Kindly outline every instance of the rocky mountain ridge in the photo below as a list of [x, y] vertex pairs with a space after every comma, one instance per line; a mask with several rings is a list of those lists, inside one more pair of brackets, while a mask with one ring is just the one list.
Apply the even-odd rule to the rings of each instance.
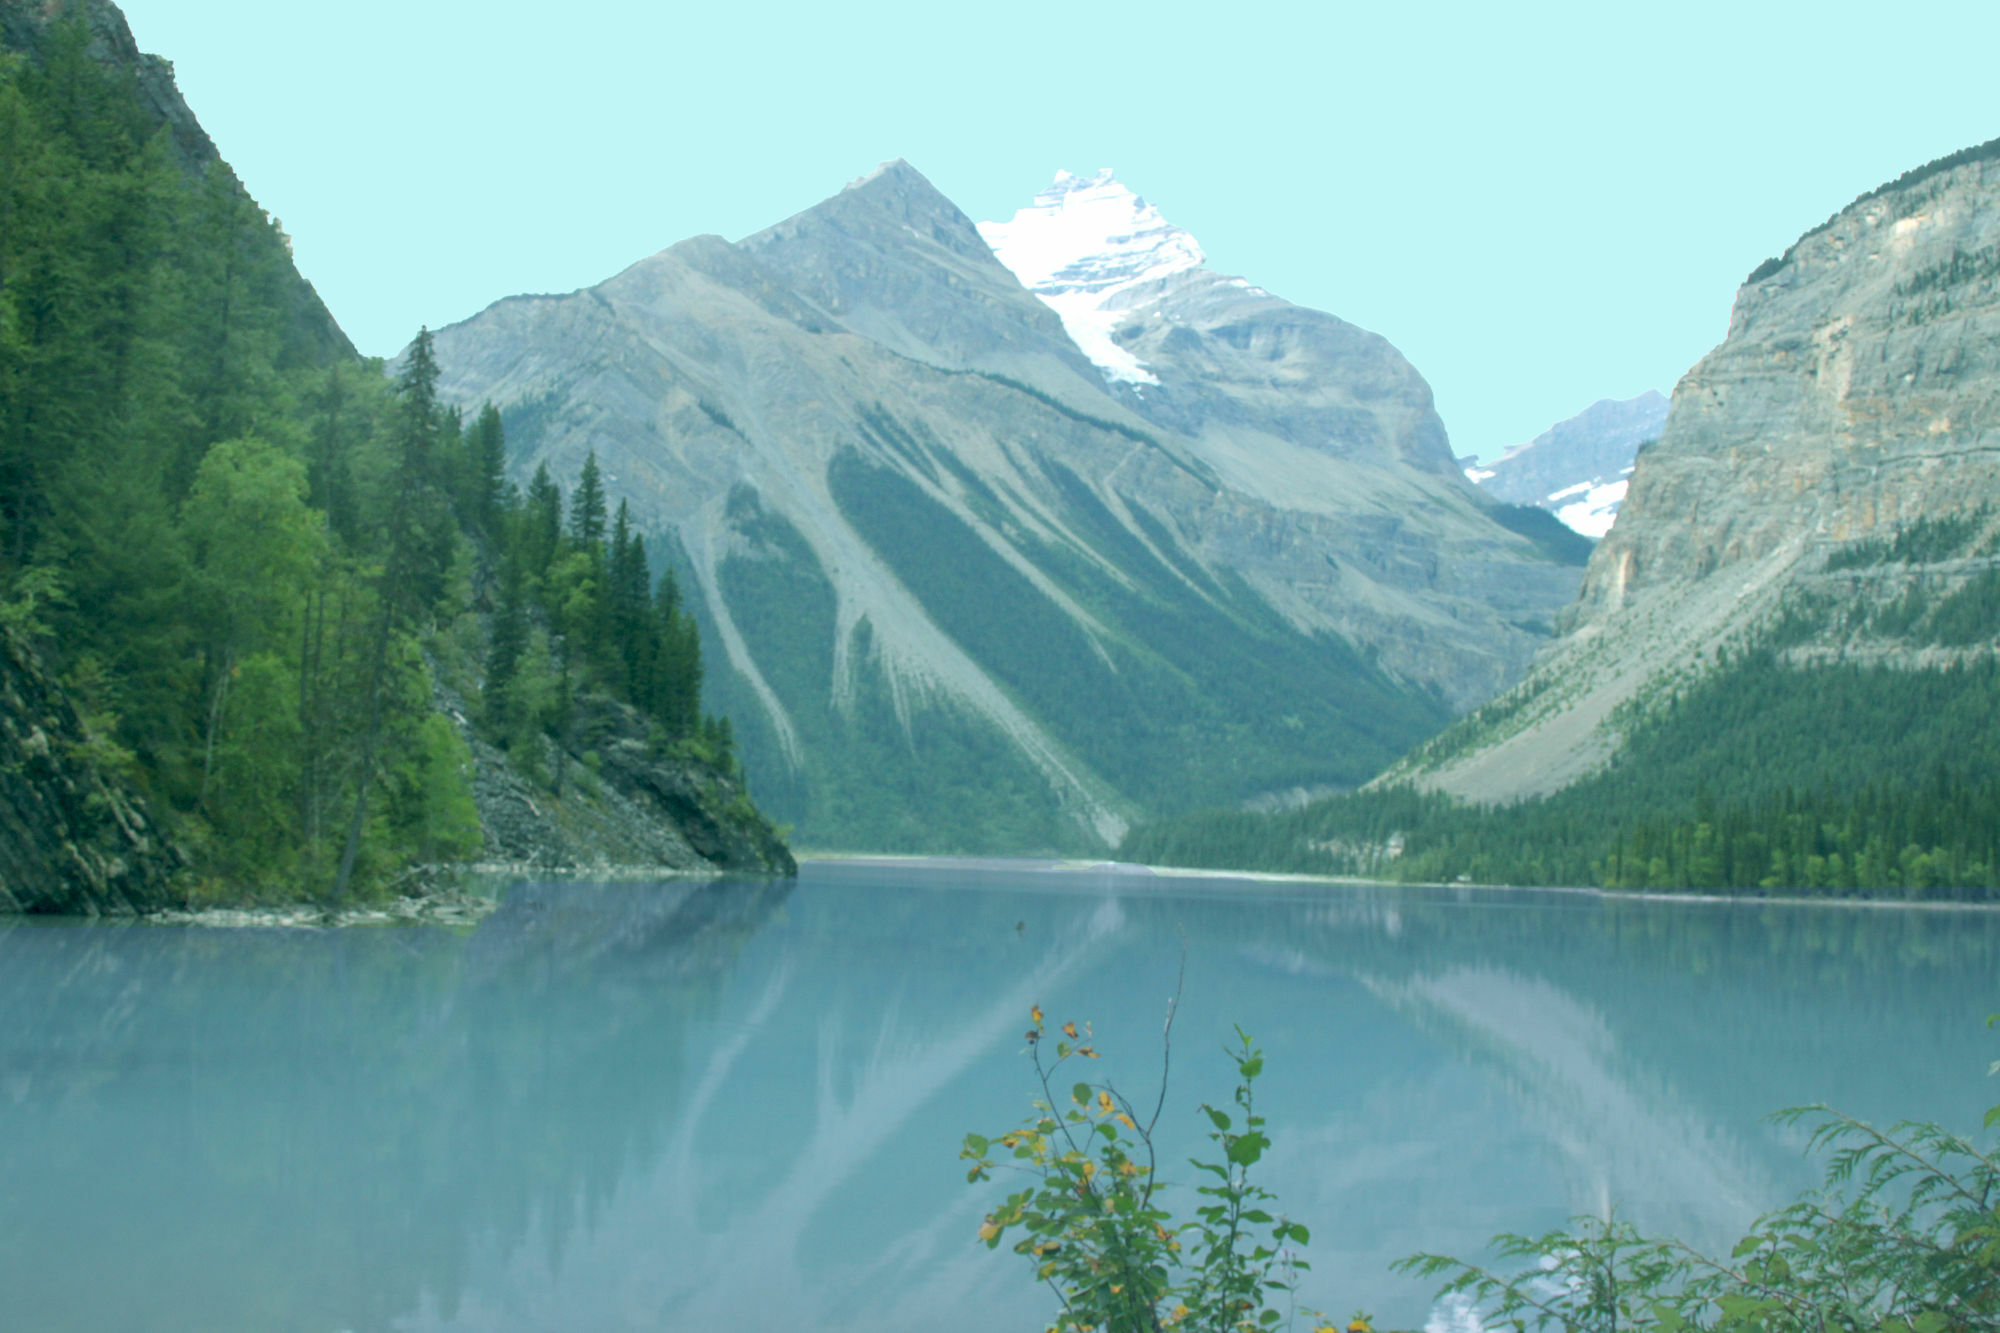
[[[673, 555], [711, 647], [712, 702], [733, 717], [759, 797], [819, 846], [983, 850], [1109, 845], [1134, 814], [1315, 783], [1353, 784], [1450, 714], [1485, 697], [1521, 672], [1577, 574], [1537, 536], [1516, 532], [1458, 472], [1426, 384], [1386, 340], [1198, 266], [1199, 248], [1109, 179], [1056, 193], [1138, 222], [1081, 233], [1126, 236], [1139, 273], [1072, 246], [1041, 245], [1046, 281], [1097, 300], [1098, 341], [1072, 339], [1058, 310], [1023, 286], [965, 214], [900, 161], [796, 216], [733, 245], [712, 236], [682, 242], [578, 294], [511, 298], [436, 336], [442, 389], [453, 402], [502, 406], [517, 479], [543, 464], [566, 481], [592, 450], [653, 550]], [[1155, 381], [1106, 375], [1092, 351]]]
[[1618, 747], [1621, 711], [1666, 695], [1734, 648], [1775, 634], [1793, 660], [1856, 659], [1916, 667], [1993, 651], [1994, 618], [1983, 611], [1998, 534], [1992, 511], [2000, 492], [2000, 139], [1933, 164], [1869, 193], [1754, 272], [1736, 297], [1727, 338], [1680, 381], [1660, 440], [1639, 457], [1620, 518], [1593, 555], [1563, 633], [1525, 681], [1397, 771], [1424, 784], [1478, 799], [1505, 800], [1554, 790], [1598, 765]]
[[1668, 415], [1669, 399], [1651, 390], [1630, 400], [1601, 400], [1525, 443], [1511, 447], [1491, 463], [1466, 462], [1466, 476], [1489, 493], [1507, 502], [1546, 508], [1579, 534], [1598, 540], [1609, 531], [1625, 495], [1637, 450], [1658, 438]]

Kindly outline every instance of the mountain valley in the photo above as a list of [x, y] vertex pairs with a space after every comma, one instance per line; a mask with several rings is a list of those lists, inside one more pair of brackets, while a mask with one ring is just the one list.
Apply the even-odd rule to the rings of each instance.
[[1518, 678], [1573, 591], [1586, 548], [1543, 511], [1497, 503], [1464, 481], [1421, 376], [1382, 338], [1205, 268], [1199, 246], [1111, 176], [1061, 177], [1011, 221], [977, 227], [909, 165], [896, 161], [801, 214], [735, 244], [704, 236], [683, 242], [582, 293], [510, 298], [436, 335], [443, 394], [468, 410], [492, 401], [507, 421], [511, 475], [573, 478], [593, 452], [653, 550], [669, 552], [714, 653], [710, 705], [731, 715], [759, 795], [809, 846], [915, 851], [1108, 849], [1135, 819], [1297, 787], [1354, 786], [1450, 718]]
[[1362, 793], [1270, 820], [1221, 812], [1140, 832], [1128, 855], [1193, 863], [1506, 882], [1990, 896], [2000, 873], [2000, 719], [1994, 708], [2000, 614], [2000, 468], [1994, 386], [2000, 379], [2000, 139], [1932, 162], [1869, 192], [1753, 271], [1737, 295], [1727, 337], [1680, 381], [1658, 440], [1638, 453], [1618, 519], [1591, 555], [1579, 597], [1524, 680], [1419, 746]]

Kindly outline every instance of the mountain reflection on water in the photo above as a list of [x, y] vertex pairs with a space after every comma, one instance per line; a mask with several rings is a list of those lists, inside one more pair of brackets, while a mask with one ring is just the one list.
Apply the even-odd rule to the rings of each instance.
[[1476, 1253], [1489, 1235], [1604, 1210], [1711, 1245], [1815, 1179], [1801, 1136], [1760, 1118], [1780, 1106], [1824, 1099], [1873, 1118], [1931, 1117], [1969, 1129], [1999, 1092], [1987, 1080], [2000, 913], [1602, 900], [1583, 895], [1241, 885], [1125, 874], [819, 864], [795, 888], [771, 881], [511, 885], [499, 910], [473, 931], [415, 928], [323, 932], [21, 923], [0, 936], [0, 1226], [0, 1326], [45, 1329], [1029, 1329], [1048, 1312], [1017, 1256], [976, 1244], [976, 1224], [1004, 1186], [967, 1187], [955, 1152], [965, 1130], [999, 1131], [1025, 1114], [1031, 1086], [1021, 1036], [1030, 1004], [1091, 1024], [1106, 1060], [1088, 1070], [1135, 1092], [1155, 1086], [1164, 1003], [1187, 956], [1162, 1159], [1172, 1182], [1203, 1143], [1194, 1106], [1229, 1092], [1222, 1042], [1240, 1022], [1271, 1057], [1260, 1091], [1275, 1137], [1266, 1180], [1314, 1234], [1306, 1302], [1419, 1323], [1429, 1293], [1385, 1269], [1417, 1248]]

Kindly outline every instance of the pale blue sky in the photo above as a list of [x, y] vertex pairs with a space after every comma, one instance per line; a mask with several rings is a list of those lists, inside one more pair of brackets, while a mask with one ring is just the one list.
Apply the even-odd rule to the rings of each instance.
[[1733, 291], [1749, 269], [1864, 190], [1930, 158], [2000, 134], [2000, 99], [1989, 59], [2000, 46], [2000, 3], [1340, 4], [778, 3], [692, 6], [620, 0], [345, 0], [340, 5], [242, 0], [121, 0], [142, 47], [174, 60], [186, 98], [255, 194], [293, 234], [299, 265], [364, 352], [391, 354], [422, 324], [447, 325], [508, 294], [585, 287], [686, 236], [713, 231], [734, 240], [810, 205], [887, 158], [906, 157], [976, 220], [1010, 215], [1059, 169], [1109, 167], [1202, 241], [1213, 266], [1387, 335], [1429, 380], [1458, 451], [1491, 454], [1602, 397], [1665, 390], [1724, 333]]

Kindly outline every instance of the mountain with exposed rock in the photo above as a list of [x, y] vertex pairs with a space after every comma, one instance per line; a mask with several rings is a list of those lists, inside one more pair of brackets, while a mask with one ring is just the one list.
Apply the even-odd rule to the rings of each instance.
[[1601, 400], [1525, 443], [1511, 447], [1492, 463], [1467, 462], [1466, 476], [1491, 494], [1509, 503], [1545, 508], [1578, 533], [1597, 540], [1609, 531], [1626, 492], [1638, 449], [1658, 438], [1668, 415], [1669, 399], [1651, 390], [1628, 400]]
[[1680, 380], [1660, 440], [1639, 455], [1619, 518], [1594, 553], [1561, 637], [1524, 682], [1424, 749], [1397, 772], [1424, 785], [1490, 802], [1551, 792], [1604, 767], [1632, 727], [1721, 663], [1760, 647], [1794, 668], [1863, 663], [1915, 674], [1990, 659], [2000, 627], [2000, 297], [2000, 139], [1930, 163], [1869, 192], [1755, 270], [1737, 294], [1726, 339]]
[[1109, 175], [1061, 177], [1010, 221], [977, 226], [907, 163], [891, 163], [799, 215], [734, 244], [709, 235], [681, 242], [582, 292], [509, 298], [435, 336], [443, 391], [454, 403], [502, 407], [516, 481], [544, 465], [567, 487], [592, 451], [653, 552], [667, 554], [705, 634], [709, 706], [729, 713], [759, 800], [814, 847], [987, 851], [1110, 846], [1133, 818], [1303, 786], [1353, 786], [1448, 719], [1517, 679], [1575, 589], [1581, 553], [1548, 514], [1499, 504], [1463, 479], [1422, 376], [1382, 337], [1208, 269], [1198, 244]]

